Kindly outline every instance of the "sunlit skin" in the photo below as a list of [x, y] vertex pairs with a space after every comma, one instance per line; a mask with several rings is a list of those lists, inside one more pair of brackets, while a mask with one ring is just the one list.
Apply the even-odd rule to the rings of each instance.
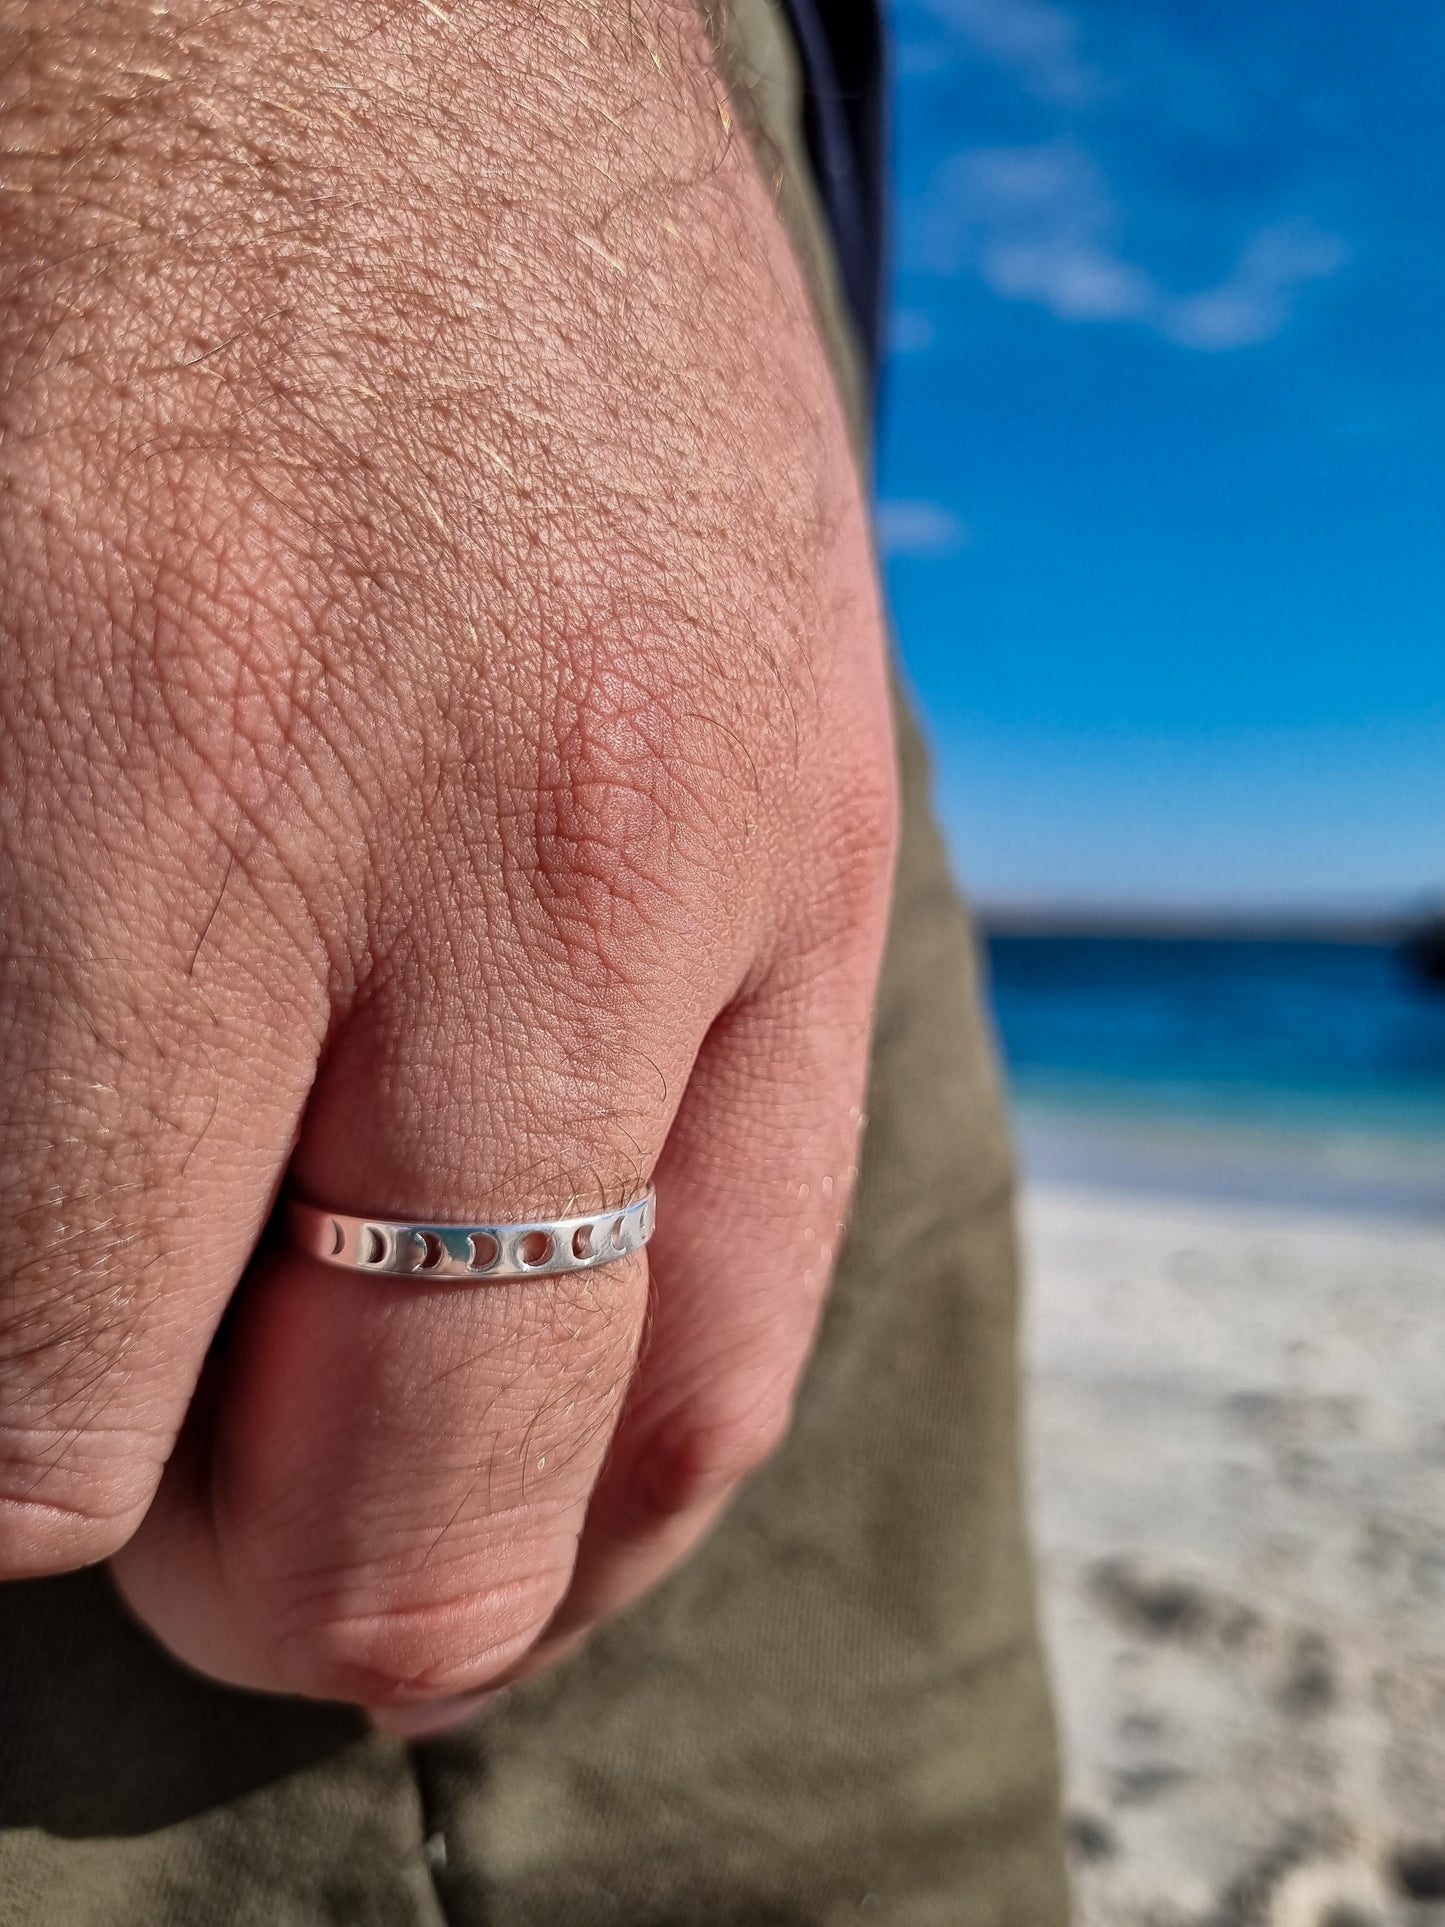
[[[725, 98], [701, 20], [688, 6], [279, 5], [0, 3], [1, 851], [0, 1574], [13, 1579], [108, 1559], [133, 1610], [182, 1659], [226, 1681], [365, 1704], [394, 1725], [455, 1717], [475, 1695], [546, 1663], [668, 1571], [784, 1434], [847, 1210], [894, 833], [893, 771], [879, 616], [859, 485], [808, 299], [766, 181]], [[482, 1288], [336, 1272], [260, 1237], [286, 1174], [314, 1199], [374, 1215], [505, 1222], [623, 1201], [656, 1175], [659, 1229], [648, 1255], [580, 1276]]]

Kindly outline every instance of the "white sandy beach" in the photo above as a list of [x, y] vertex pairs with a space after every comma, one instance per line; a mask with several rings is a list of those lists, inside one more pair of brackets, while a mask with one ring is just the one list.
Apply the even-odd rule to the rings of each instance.
[[1445, 1922], [1445, 1227], [1421, 1221], [1155, 1197], [1034, 1181], [1024, 1200], [1031, 1282], [1025, 1335], [1031, 1382], [1030, 1448], [1046, 1618], [1065, 1733], [1079, 1927], [1442, 1927]]

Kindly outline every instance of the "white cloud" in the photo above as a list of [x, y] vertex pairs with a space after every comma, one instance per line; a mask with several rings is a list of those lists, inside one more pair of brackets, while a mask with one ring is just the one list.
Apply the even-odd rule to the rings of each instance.
[[876, 506], [875, 523], [880, 550], [886, 556], [925, 560], [945, 559], [968, 546], [972, 538], [968, 527], [943, 504], [930, 500], [884, 500]]
[[1231, 274], [1211, 289], [1167, 303], [1160, 321], [1163, 332], [1180, 344], [1210, 352], [1257, 344], [1275, 336], [1287, 322], [1295, 295], [1306, 285], [1334, 274], [1345, 263], [1348, 251], [1339, 239], [1304, 221], [1265, 227], [1248, 244]]
[[1100, 168], [1088, 153], [1071, 141], [1058, 141], [1029, 147], [970, 150], [951, 163], [939, 180], [923, 235], [928, 267], [944, 275], [975, 270], [995, 293], [1010, 299], [1034, 301], [1063, 318], [1100, 320], [1142, 317], [1157, 299], [1153, 282], [1146, 272], [1123, 259], [1118, 250], [1118, 216]]
[[930, 11], [949, 29], [962, 36], [975, 51], [1016, 73], [1029, 91], [1042, 98], [1072, 105], [1089, 101], [1101, 91], [1102, 81], [1081, 56], [1079, 24], [1069, 12], [1047, 0], [932, 0]]
[[1028, 147], [971, 150], [953, 162], [936, 203], [939, 215], [932, 237], [935, 267], [947, 273], [972, 264], [995, 293], [1010, 299], [1033, 300], [1068, 319], [1117, 319], [1144, 314], [1154, 298], [1150, 277], [1121, 258], [1117, 246], [1118, 218], [1102, 173], [1091, 156], [1073, 142], [1059, 141]]
[[1348, 255], [1340, 240], [1307, 222], [1270, 225], [1249, 239], [1232, 271], [1215, 285], [1183, 295], [1165, 288], [1148, 268], [1127, 258], [1122, 247], [1122, 219], [1102, 170], [1092, 154], [1071, 139], [1025, 147], [970, 150], [949, 164], [938, 181], [922, 236], [924, 265], [942, 275], [975, 272], [999, 297], [1036, 303], [1065, 321], [1133, 321], [1150, 327], [1182, 346], [1213, 352], [1272, 339], [1286, 323], [1298, 290], [1337, 271]]

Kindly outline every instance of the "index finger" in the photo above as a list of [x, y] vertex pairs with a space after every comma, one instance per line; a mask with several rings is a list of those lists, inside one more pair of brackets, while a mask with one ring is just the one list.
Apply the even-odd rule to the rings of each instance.
[[[246, 905], [253, 883], [213, 845], [224, 890], [178, 863], [162, 874], [155, 855], [122, 886], [77, 860], [58, 879], [46, 858], [56, 850], [32, 823], [28, 835], [6, 835], [0, 873], [5, 919], [0, 941], [0, 1408], [0, 1579], [55, 1572], [103, 1559], [127, 1541], [145, 1514], [185, 1413], [213, 1333], [262, 1227], [296, 1130], [324, 1019], [303, 989], [279, 1008], [274, 986], [299, 980], [278, 955], [260, 956]], [[237, 967], [213, 973], [197, 955], [201, 928], [228, 950]]]

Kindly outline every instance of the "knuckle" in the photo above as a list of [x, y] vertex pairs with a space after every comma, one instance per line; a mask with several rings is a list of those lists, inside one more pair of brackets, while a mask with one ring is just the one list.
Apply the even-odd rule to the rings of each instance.
[[859, 760], [844, 796], [836, 804], [832, 838], [844, 871], [872, 901], [890, 876], [899, 833], [900, 809], [896, 768], [890, 743], [873, 743]]
[[857, 762], [815, 813], [813, 832], [813, 894], [806, 908], [810, 950], [838, 947], [849, 952], [879, 936], [886, 911], [897, 845], [899, 809], [892, 758], [870, 754]]
[[[0, 1581], [53, 1575], [101, 1562], [119, 1551], [135, 1533], [146, 1511], [160, 1469], [153, 1442], [119, 1441], [114, 1433], [94, 1442], [79, 1466], [70, 1463], [65, 1450], [71, 1441], [62, 1436], [57, 1445], [43, 1443], [39, 1434], [15, 1435], [11, 1442], [0, 1431]], [[104, 1445], [99, 1463], [94, 1444]]]
[[764, 1390], [736, 1394], [709, 1410], [700, 1407], [675, 1415], [653, 1430], [641, 1455], [631, 1489], [638, 1527], [716, 1506], [773, 1458], [787, 1435], [792, 1420], [791, 1390], [771, 1383]]
[[144, 1296], [128, 1271], [123, 1278], [81, 1278], [78, 1264], [33, 1260], [11, 1270], [5, 1282], [13, 1301], [0, 1321], [0, 1404], [8, 1415], [0, 1427], [0, 1464], [28, 1465], [33, 1485], [83, 1480], [91, 1463], [98, 1460], [106, 1481], [120, 1479], [131, 1460], [150, 1468], [163, 1449], [140, 1430], [117, 1430], [117, 1417], [139, 1415], [150, 1398], [145, 1371], [137, 1368], [136, 1351], [146, 1323]]
[[403, 1595], [374, 1604], [349, 1605], [332, 1597], [314, 1597], [291, 1610], [273, 1645], [288, 1683], [305, 1694], [379, 1706], [463, 1693], [483, 1686], [517, 1660], [539, 1637], [565, 1590], [567, 1573], [543, 1571], [518, 1578], [496, 1579], [426, 1597]]
[[511, 852], [520, 884], [572, 961], [602, 977], [633, 976], [655, 955], [657, 936], [698, 937], [718, 921], [709, 911], [719, 896], [707, 886], [723, 867], [723, 852], [748, 804], [731, 772], [726, 771], [707, 719], [688, 713], [688, 700], [670, 677], [636, 651], [626, 660], [588, 666], [560, 693], [527, 786], [533, 798], [522, 843]]
[[[6, 1455], [6, 1434], [23, 1445], [14, 1458], [33, 1466], [36, 1476], [68, 1481], [98, 1459], [109, 1479], [135, 1459], [148, 1470], [164, 1453], [164, 1445], [144, 1430], [164, 1400], [159, 1384], [164, 1368], [159, 1277], [166, 1245], [157, 1225], [107, 1222], [103, 1213], [71, 1225], [63, 1209], [31, 1222], [32, 1248], [8, 1251], [0, 1280], [0, 1406], [7, 1418], [0, 1426], [0, 1463]], [[123, 1211], [124, 1200], [116, 1199], [110, 1210]]]
[[888, 904], [896, 846], [896, 816], [882, 796], [849, 794], [816, 811], [810, 893], [792, 907], [790, 931], [807, 957], [822, 954], [854, 962], [879, 944]]
[[573, 939], [584, 932], [590, 942], [612, 951], [647, 929], [671, 862], [674, 828], [662, 773], [634, 763], [621, 743], [599, 744], [599, 725], [579, 718], [546, 756], [537, 782], [534, 833], [534, 870], [537, 892], [555, 925]]
[[[11, 758], [29, 796], [103, 850], [133, 837], [175, 836], [181, 857], [197, 823], [233, 826], [238, 817], [265, 831], [289, 802], [288, 780], [316, 679], [285, 548], [240, 487], [217, 476], [207, 457], [142, 457], [120, 466], [90, 451], [68, 464], [54, 454], [40, 482], [8, 491], [0, 537], [14, 561], [0, 603], [7, 648], [0, 694]], [[62, 531], [72, 525], [85, 531], [85, 541], [70, 543]], [[106, 562], [99, 570], [92, 550], [103, 543]]]

